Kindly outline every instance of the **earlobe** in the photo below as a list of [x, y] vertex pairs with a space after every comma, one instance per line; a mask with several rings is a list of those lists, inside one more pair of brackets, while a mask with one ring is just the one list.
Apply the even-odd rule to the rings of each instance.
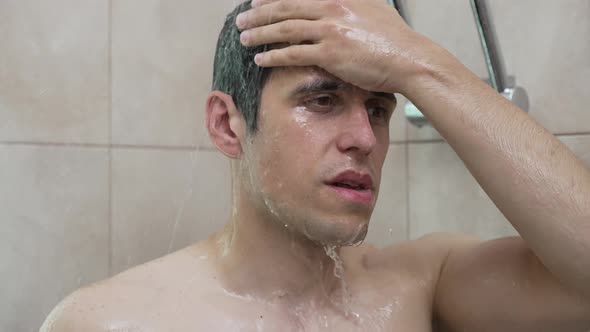
[[237, 109], [231, 96], [219, 91], [212, 91], [209, 95], [207, 102], [206, 115], [206, 124], [210, 139], [215, 146], [223, 153], [230, 158], [235, 159], [239, 158], [242, 151], [241, 146], [241, 142], [243, 138], [243, 133], [244, 123], [242, 115]]

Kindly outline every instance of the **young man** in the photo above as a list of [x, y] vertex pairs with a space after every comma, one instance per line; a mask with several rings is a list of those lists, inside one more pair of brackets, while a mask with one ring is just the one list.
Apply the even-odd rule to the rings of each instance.
[[[393, 8], [380, 0], [262, 0], [240, 5], [229, 17], [221, 34], [216, 58], [214, 87], [207, 104], [207, 126], [213, 143], [232, 161], [233, 211], [227, 227], [205, 241], [123, 273], [107, 281], [78, 291], [57, 307], [44, 326], [44, 331], [545, 331], [590, 331], [590, 171], [564, 146], [530, 117], [492, 90], [442, 48], [408, 28]], [[401, 93], [415, 103], [455, 150], [487, 193], [522, 236], [484, 242], [462, 234], [434, 234], [379, 250], [368, 246], [348, 247], [363, 240], [379, 189], [381, 171], [389, 141], [389, 121], [396, 102], [393, 93]]]

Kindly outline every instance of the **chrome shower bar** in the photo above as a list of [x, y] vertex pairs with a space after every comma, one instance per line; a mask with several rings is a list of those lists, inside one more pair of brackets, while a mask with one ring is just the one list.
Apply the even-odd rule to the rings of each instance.
[[409, 16], [406, 10], [405, 4], [404, 4], [402, 0], [388, 0], [389, 4], [395, 7], [398, 12], [400, 15], [408, 25], [410, 25]]
[[487, 67], [490, 77], [489, 76], [490, 85], [497, 91], [501, 93], [510, 87], [502, 57], [500, 48], [489, 9], [487, 5], [487, 0], [471, 0], [471, 4], [477, 29], [479, 34]]

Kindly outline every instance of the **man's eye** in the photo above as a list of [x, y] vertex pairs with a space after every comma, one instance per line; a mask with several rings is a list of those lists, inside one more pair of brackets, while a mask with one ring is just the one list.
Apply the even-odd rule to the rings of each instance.
[[374, 106], [376, 107], [369, 107], [367, 110], [370, 116], [374, 118], [381, 119], [385, 119], [387, 115], [388, 111], [388, 110], [382, 107]]
[[314, 106], [325, 107], [331, 107], [335, 106], [336, 102], [335, 96], [325, 95], [324, 96], [320, 96], [313, 99], [309, 101], [310, 104]]

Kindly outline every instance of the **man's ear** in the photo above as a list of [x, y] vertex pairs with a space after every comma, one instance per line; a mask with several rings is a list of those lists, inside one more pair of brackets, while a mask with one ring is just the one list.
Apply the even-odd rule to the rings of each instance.
[[242, 151], [242, 143], [245, 137], [245, 121], [242, 115], [237, 109], [232, 97], [225, 93], [218, 91], [213, 91], [208, 95], [206, 110], [206, 123], [209, 136], [214, 145], [223, 153], [230, 158], [237, 159], [240, 155]]

